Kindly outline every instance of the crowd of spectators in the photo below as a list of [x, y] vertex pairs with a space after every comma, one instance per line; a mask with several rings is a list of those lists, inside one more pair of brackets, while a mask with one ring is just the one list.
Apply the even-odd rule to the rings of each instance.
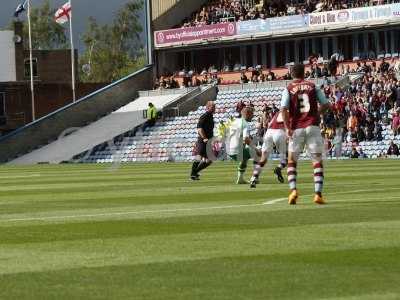
[[201, 9], [192, 14], [190, 18], [184, 21], [183, 27], [188, 27], [213, 24], [224, 22], [236, 22], [248, 20], [261, 19], [310, 13], [359, 7], [385, 4], [389, 3], [398, 2], [393, 0], [262, 0], [212, 0], [207, 2]]
[[[351, 83], [350, 87], [342, 88], [327, 82], [322, 88], [332, 105], [332, 110], [326, 114], [321, 124], [321, 133], [325, 138], [327, 151], [330, 156], [340, 157], [344, 155], [350, 158], [364, 158], [368, 156], [361, 146], [362, 142], [371, 141], [381, 142], [384, 138], [384, 128], [392, 129], [395, 137], [400, 134], [400, 82], [397, 78], [396, 61], [382, 61], [378, 64], [374, 61], [359, 62], [354, 69], [343, 68], [340, 72], [344, 75], [349, 72], [362, 72], [361, 78]], [[264, 110], [262, 115], [257, 119], [257, 134], [261, 138], [268, 127], [268, 121], [271, 117], [271, 112], [276, 112], [278, 108], [274, 107], [268, 111]], [[380, 156], [399, 156], [399, 147], [392, 141], [387, 151], [381, 151]], [[241, 81], [244, 83], [252, 81], [257, 83], [260, 79], [255, 74], [250, 81], [243, 72]], [[347, 153], [342, 153], [343, 144], [349, 145]]]
[[[359, 143], [366, 141], [375, 141], [379, 142], [384, 139], [383, 134], [384, 128], [390, 126], [396, 137], [400, 132], [400, 81], [396, 78], [395, 64], [382, 61], [378, 68], [375, 62], [366, 62], [357, 64], [356, 71], [366, 73], [361, 79], [352, 83], [349, 89], [345, 90], [328, 86], [323, 87], [326, 95], [330, 100], [334, 108], [331, 112], [327, 114], [323, 122], [322, 131], [328, 143], [328, 148], [332, 154], [336, 145], [346, 142], [353, 145], [353, 150], [346, 156], [356, 158], [365, 156]], [[340, 132], [340, 138], [336, 133], [339, 128]]]
[[[392, 129], [394, 136], [400, 135], [400, 81], [397, 77], [396, 60], [387, 61], [383, 60], [378, 63], [374, 61], [367, 61], [359, 62], [353, 67], [341, 65], [338, 69], [340, 75], [356, 72], [365, 73], [360, 79], [352, 82], [348, 88], [333, 87], [328, 80], [322, 87], [333, 108], [331, 112], [326, 115], [321, 126], [321, 131], [327, 142], [328, 153], [333, 156], [342, 156], [336, 149], [341, 148], [342, 142], [352, 145], [351, 150], [344, 155], [353, 158], [366, 157], [360, 143], [367, 141], [374, 141], [381, 142], [384, 138], [383, 133], [385, 127]], [[277, 78], [272, 70], [263, 71], [255, 69], [250, 76], [243, 71], [240, 81], [244, 83], [254, 83], [282, 79], [291, 79], [289, 73], [282, 78]], [[205, 74], [201, 79], [197, 76], [187, 76], [182, 85], [186, 86], [198, 86], [204, 84], [220, 83], [216, 73], [211, 75]], [[180, 87], [174, 76], [162, 76], [157, 80], [155, 88], [163, 89]], [[308, 78], [322, 77], [331, 75], [327, 66], [320, 67], [316, 63], [307, 74]], [[382, 155], [398, 155], [398, 146], [393, 142], [387, 152], [383, 152]]]
[[164, 89], [173, 89], [180, 88], [180, 85], [178, 81], [176, 80], [174, 75], [170, 75], [172, 76], [161, 76], [157, 78], [156, 79], [154, 83], [153, 89], [155, 90]]
[[182, 75], [182, 82], [181, 84], [176, 80], [174, 75], [170, 76], [161, 76], [156, 79], [153, 89], [155, 90], [170, 89], [183, 88], [194, 87], [203, 85], [216, 84], [221, 84], [221, 79], [217, 73], [209, 74], [207, 73], [201, 77], [192, 74], [188, 74]]

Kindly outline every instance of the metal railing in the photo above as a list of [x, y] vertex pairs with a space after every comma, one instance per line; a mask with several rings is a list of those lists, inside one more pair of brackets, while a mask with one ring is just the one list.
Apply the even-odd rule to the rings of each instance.
[[189, 88], [169, 89], [150, 90], [148, 91], [139, 91], [139, 96], [142, 97], [154, 97], [158, 96], [169, 95], [186, 94], [197, 89], [197, 87], [191, 87]]

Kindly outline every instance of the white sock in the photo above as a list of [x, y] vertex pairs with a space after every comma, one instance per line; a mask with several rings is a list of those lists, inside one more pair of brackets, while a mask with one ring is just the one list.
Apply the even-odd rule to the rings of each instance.
[[253, 175], [254, 178], [258, 178], [261, 174], [262, 172], [262, 168], [259, 164], [255, 164], [254, 166]]

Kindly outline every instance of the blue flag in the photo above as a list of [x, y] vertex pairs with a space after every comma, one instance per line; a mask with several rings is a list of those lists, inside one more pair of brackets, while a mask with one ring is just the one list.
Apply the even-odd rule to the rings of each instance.
[[20, 14], [26, 10], [27, 1], [29, 0], [25, 0], [24, 3], [18, 5], [16, 9], [15, 10], [14, 15], [17, 19], [18, 18]]

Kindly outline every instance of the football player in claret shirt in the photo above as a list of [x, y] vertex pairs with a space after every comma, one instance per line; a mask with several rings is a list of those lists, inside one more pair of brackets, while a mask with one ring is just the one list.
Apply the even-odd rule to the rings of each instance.
[[289, 141], [288, 174], [289, 187], [291, 191], [289, 197], [289, 204], [296, 205], [299, 195], [297, 188], [297, 161], [304, 148], [307, 147], [312, 159], [314, 170], [314, 179], [315, 191], [314, 202], [317, 204], [325, 204], [322, 194], [323, 190], [324, 174], [322, 155], [324, 148], [324, 141], [321, 134], [319, 124], [320, 126], [321, 115], [325, 113], [330, 107], [329, 103], [323, 92], [316, 87], [314, 83], [304, 80], [305, 73], [303, 64], [297, 64], [293, 66], [291, 73], [294, 79], [285, 90], [282, 96], [281, 111]]
[[[261, 175], [262, 169], [266, 164], [270, 154], [273, 152], [274, 145], [275, 145], [280, 155], [280, 162], [278, 166], [274, 169], [274, 173], [277, 177], [279, 182], [284, 183], [284, 179], [282, 175], [282, 170], [286, 167], [287, 163], [287, 139], [285, 131], [285, 128], [282, 116], [282, 113], [278, 111], [275, 114], [270, 122], [269, 122], [267, 131], [264, 136], [264, 139], [262, 149], [262, 154], [261, 158], [259, 162], [254, 164], [253, 175], [250, 182], [250, 187], [255, 188], [259, 181], [259, 176]], [[270, 107], [269, 110], [273, 110]]]

